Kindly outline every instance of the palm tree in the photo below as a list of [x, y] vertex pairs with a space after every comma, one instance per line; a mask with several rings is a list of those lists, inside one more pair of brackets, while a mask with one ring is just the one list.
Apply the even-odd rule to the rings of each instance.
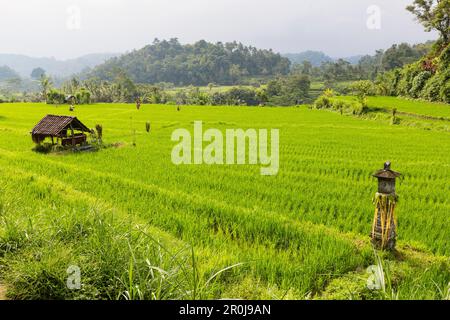
[[49, 76], [43, 75], [40, 79], [40, 85], [42, 94], [46, 103], [47, 103], [47, 94], [50, 90], [53, 84]]

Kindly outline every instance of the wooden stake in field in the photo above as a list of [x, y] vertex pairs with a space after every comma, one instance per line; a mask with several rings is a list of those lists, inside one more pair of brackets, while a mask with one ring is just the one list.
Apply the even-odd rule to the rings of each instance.
[[375, 207], [375, 211], [371, 235], [372, 243], [376, 248], [383, 250], [392, 250], [395, 248], [397, 232], [397, 220], [395, 214], [395, 209], [398, 199], [398, 197], [395, 191], [396, 178], [402, 174], [391, 170], [391, 162], [386, 162], [384, 165], [384, 169], [377, 171], [373, 176], [378, 179], [378, 191], [375, 195], [374, 201]]
[[141, 106], [141, 101], [140, 97], [137, 97], [136, 100], [136, 106], [137, 110], [139, 110]]

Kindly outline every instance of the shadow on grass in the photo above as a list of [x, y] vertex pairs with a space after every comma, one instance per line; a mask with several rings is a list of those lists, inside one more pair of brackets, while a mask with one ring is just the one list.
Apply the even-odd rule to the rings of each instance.
[[72, 147], [74, 146], [69, 146], [53, 145], [50, 143], [45, 143], [37, 145], [31, 149], [33, 151], [42, 154], [56, 154], [60, 155], [67, 154], [83, 152], [96, 152], [103, 149], [114, 148], [120, 148], [126, 145], [120, 142], [114, 142], [116, 143], [100, 144], [88, 144], [79, 146]]
[[378, 113], [376, 112], [383, 113], [392, 113], [392, 111], [381, 107], [366, 107], [366, 113]]

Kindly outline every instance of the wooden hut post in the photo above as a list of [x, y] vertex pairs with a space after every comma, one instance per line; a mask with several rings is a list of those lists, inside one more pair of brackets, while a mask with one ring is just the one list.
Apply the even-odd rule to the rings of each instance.
[[70, 126], [72, 139], [72, 146], [75, 146], [75, 143], [74, 130], [71, 122]]
[[395, 181], [401, 174], [392, 170], [390, 161], [384, 164], [384, 169], [377, 171], [373, 176], [378, 179], [378, 191], [375, 195], [374, 201], [375, 207], [375, 211], [371, 235], [372, 243], [376, 248], [383, 250], [391, 250], [395, 249], [397, 232], [397, 220], [395, 214], [395, 209], [398, 199], [395, 189]]

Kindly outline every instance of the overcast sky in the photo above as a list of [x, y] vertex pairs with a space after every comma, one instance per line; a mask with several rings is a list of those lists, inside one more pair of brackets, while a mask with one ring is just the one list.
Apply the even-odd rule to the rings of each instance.
[[154, 38], [165, 39], [176, 37], [183, 43], [190, 43], [202, 39], [214, 42], [235, 40], [261, 48], [270, 48], [281, 53], [320, 50], [334, 57], [342, 57], [359, 54], [372, 53], [377, 49], [389, 47], [393, 43], [403, 42], [416, 43], [436, 38], [436, 34], [424, 32], [422, 28], [404, 8], [413, 0], [135, 0], [0, 0], [0, 53], [16, 53], [34, 56], [51, 56], [61, 59], [72, 58], [88, 53], [123, 52], [142, 47], [152, 42]]

